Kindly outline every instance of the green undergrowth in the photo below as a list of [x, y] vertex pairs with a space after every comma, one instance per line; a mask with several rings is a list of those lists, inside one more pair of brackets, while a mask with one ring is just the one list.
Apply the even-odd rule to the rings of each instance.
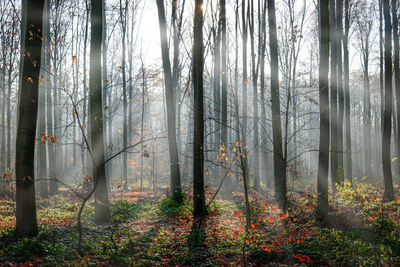
[[289, 195], [290, 207], [285, 213], [276, 207], [272, 197], [266, 198], [255, 194], [250, 196], [251, 214], [251, 225], [247, 234], [245, 230], [245, 209], [243, 195], [237, 194], [229, 202], [216, 198], [208, 207], [209, 216], [205, 222], [203, 232], [192, 232], [192, 198], [188, 195], [184, 195], [182, 204], [175, 202], [172, 198], [156, 196], [148, 192], [129, 192], [115, 195], [110, 202], [111, 222], [99, 225], [94, 223], [94, 202], [87, 203], [82, 215], [83, 225], [83, 244], [84, 256], [79, 256], [76, 250], [78, 240], [76, 217], [80, 203], [76, 200], [59, 196], [53, 197], [49, 200], [39, 200], [37, 209], [39, 229], [39, 234], [33, 238], [16, 238], [13, 233], [15, 226], [15, 203], [11, 201], [0, 201], [0, 265], [67, 266], [111, 266], [115, 265], [142, 266], [221, 266], [233, 265], [243, 266], [244, 259], [248, 265], [263, 266], [400, 266], [400, 230], [398, 201], [382, 204], [376, 188], [356, 182], [351, 188], [345, 183], [338, 187], [336, 198], [331, 203], [329, 227], [323, 227], [316, 222], [315, 215], [316, 197], [314, 193]]

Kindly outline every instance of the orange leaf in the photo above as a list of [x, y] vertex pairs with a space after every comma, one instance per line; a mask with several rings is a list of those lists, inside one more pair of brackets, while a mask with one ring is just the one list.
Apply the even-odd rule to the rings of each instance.
[[215, 210], [213, 211], [209, 214], [210, 217], [216, 215], [218, 211], [217, 209], [213, 209]]
[[28, 82], [33, 83], [33, 81], [31, 77], [28, 77], [27, 80]]

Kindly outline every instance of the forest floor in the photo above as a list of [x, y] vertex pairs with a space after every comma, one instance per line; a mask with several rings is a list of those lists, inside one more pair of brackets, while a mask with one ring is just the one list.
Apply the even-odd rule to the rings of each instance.
[[[285, 213], [280, 212], [274, 203], [272, 194], [253, 193], [251, 197], [252, 221], [248, 234], [246, 234], [243, 198], [242, 194], [233, 194], [228, 201], [216, 198], [209, 206], [210, 213], [205, 223], [204, 234], [199, 237], [192, 234], [191, 197], [187, 196], [183, 205], [178, 205], [161, 192], [141, 191], [112, 193], [111, 204], [112, 221], [106, 224], [98, 225], [93, 222], [94, 210], [93, 203], [89, 203], [83, 213], [84, 255], [80, 256], [76, 251], [78, 239], [76, 217], [80, 201], [64, 193], [46, 200], [38, 199], [37, 206], [39, 233], [35, 238], [18, 238], [13, 235], [15, 224], [15, 202], [8, 200], [0, 200], [0, 266], [270, 266], [400, 266], [400, 198], [390, 203], [383, 203], [381, 198], [382, 188], [359, 183], [352, 187], [347, 183], [337, 191], [335, 201], [331, 201], [328, 224], [322, 225], [315, 220], [316, 195], [292, 191], [288, 193], [291, 208]], [[399, 197], [399, 187], [395, 194]]]

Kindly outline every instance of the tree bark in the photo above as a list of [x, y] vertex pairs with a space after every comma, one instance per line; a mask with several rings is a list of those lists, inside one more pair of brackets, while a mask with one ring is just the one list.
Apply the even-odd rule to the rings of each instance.
[[274, 167], [275, 191], [275, 197], [280, 207], [285, 210], [287, 205], [286, 192], [286, 167], [282, 149], [282, 131], [281, 127], [280, 104], [279, 79], [278, 54], [278, 47], [276, 25], [275, 4], [275, 0], [268, 0], [268, 12], [269, 34], [271, 61], [271, 91], [272, 113], [273, 141]]
[[[26, 20], [22, 27], [26, 29], [21, 37], [24, 41], [22, 58], [23, 64], [22, 72], [20, 76], [20, 90], [19, 113], [16, 144], [16, 234], [24, 236], [32, 236], [38, 233], [36, 214], [34, 174], [34, 152], [38, 102], [38, 96], [39, 78], [41, 59], [42, 33], [44, 0], [32, 0], [27, 2], [26, 7], [29, 12], [26, 12]], [[23, 8], [21, 16], [25, 16]]]
[[345, 0], [345, 28], [343, 40], [344, 72], [344, 80], [345, 102], [345, 112], [346, 138], [345, 136], [346, 142], [346, 175], [349, 180], [352, 181], [352, 159], [351, 138], [351, 134], [350, 111], [350, 100], [349, 77], [349, 52], [348, 45], [350, 25], [350, 21], [349, 0]]
[[157, 0], [161, 44], [161, 48], [165, 83], [165, 93], [167, 105], [167, 117], [168, 139], [170, 162], [170, 174], [171, 176], [170, 187], [173, 199], [179, 203], [182, 203], [182, 194], [180, 172], [180, 168], [176, 134], [176, 120], [175, 99], [169, 54], [168, 44], [167, 29], [165, 15], [164, 0]]
[[335, 8], [337, 0], [330, 0], [330, 15], [329, 13], [330, 23], [331, 55], [330, 67], [331, 71], [330, 81], [331, 85], [330, 90], [330, 103], [331, 107], [330, 112], [330, 136], [331, 140], [330, 157], [330, 166], [332, 188], [334, 192], [336, 189], [338, 165], [338, 132], [337, 125], [338, 121], [337, 116], [338, 107], [337, 94], [337, 49], [336, 26], [336, 12]]
[[102, 10], [103, 6], [102, 1], [96, 0], [91, 0], [91, 22], [90, 63], [89, 90], [90, 96], [89, 100], [90, 116], [90, 126], [91, 152], [93, 171], [95, 208], [95, 218], [96, 222], [104, 222], [110, 219], [109, 205], [105, 167], [105, 160], [103, 126], [102, 88], [101, 61], [102, 30], [103, 16]]
[[193, 57], [193, 75], [194, 97], [194, 128], [193, 151], [193, 212], [194, 220], [198, 220], [205, 216], [206, 212], [204, 188], [204, 130], [203, 95], [203, 29], [202, 31], [203, 23], [203, 0], [195, 0], [194, 19]]
[[[397, 139], [398, 137], [397, 144], [397, 152], [398, 152], [397, 156], [399, 159], [400, 145], [400, 78], [399, 55], [399, 46], [398, 25], [397, 4], [397, 0], [392, 0], [392, 9], [393, 31], [394, 54], [394, 63], [393, 65], [395, 77], [395, 85], [397, 112], [397, 132], [398, 134]], [[399, 175], [400, 173], [400, 162], [398, 159], [397, 164], [399, 168]], [[400, 178], [397, 180], [400, 181]]]
[[391, 136], [391, 123], [392, 101], [392, 52], [391, 54], [392, 46], [392, 28], [390, 14], [390, 5], [389, 0], [383, 0], [384, 18], [385, 25], [384, 29], [385, 31], [384, 52], [385, 74], [384, 72], [385, 80], [385, 98], [384, 96], [385, 103], [384, 110], [382, 150], [382, 157], [384, 180], [384, 185], [385, 189], [384, 194], [384, 201], [392, 201], [394, 198], [394, 193], [392, 177], [391, 166], [390, 142]]
[[319, 80], [319, 91], [320, 113], [320, 129], [319, 152], [318, 162], [317, 185], [318, 198], [317, 199], [317, 218], [320, 220], [324, 220], [328, 213], [328, 178], [329, 156], [329, 142], [330, 138], [329, 133], [329, 128], [330, 124], [329, 117], [329, 81], [328, 83], [329, 75], [329, 48], [330, 36], [329, 13], [329, 0], [319, 0], [320, 8], [320, 53]]

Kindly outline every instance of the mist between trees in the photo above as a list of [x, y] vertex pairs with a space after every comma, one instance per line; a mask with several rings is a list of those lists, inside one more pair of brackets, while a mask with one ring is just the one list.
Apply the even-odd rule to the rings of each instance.
[[188, 195], [193, 199], [193, 232], [201, 233], [212, 202], [219, 198], [230, 200], [236, 192], [243, 195], [246, 234], [252, 227], [252, 194], [272, 195], [284, 215], [290, 209], [289, 192], [317, 193], [316, 219], [325, 224], [330, 210], [328, 199], [335, 198], [337, 187], [363, 177], [365, 183], [380, 187], [383, 201], [389, 202], [395, 199], [394, 185], [400, 182], [400, 84], [397, 0], [319, 0], [248, 0], [220, 1], [65, 0], [0, 1], [0, 176], [0, 196], [16, 201], [16, 233], [23, 236], [38, 235], [35, 197], [46, 199], [59, 195], [78, 197], [80, 205], [77, 215], [79, 237], [78, 250], [82, 255], [83, 229], [81, 218], [85, 205], [94, 201], [95, 222], [110, 223], [110, 195], [134, 191], [160, 191], [181, 205]]

